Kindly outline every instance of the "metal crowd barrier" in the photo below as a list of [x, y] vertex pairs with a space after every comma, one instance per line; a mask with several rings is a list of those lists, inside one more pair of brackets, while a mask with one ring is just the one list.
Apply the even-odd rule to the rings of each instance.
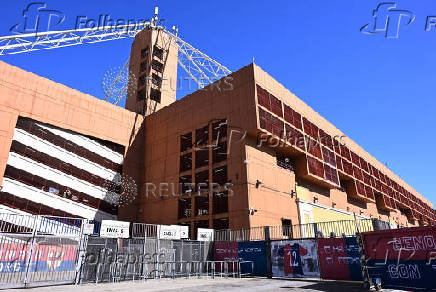
[[[99, 266], [95, 280], [95, 283], [99, 283], [104, 281], [111, 282], [117, 282], [129, 280], [135, 281], [140, 280], [145, 281], [145, 280], [161, 278], [190, 278], [194, 277], [201, 278], [213, 278], [217, 277], [226, 278], [239, 278], [252, 276], [254, 271], [254, 263], [251, 261], [200, 261], [185, 262], [179, 261], [165, 261], [161, 262], [146, 262], [142, 263], [142, 267], [137, 271], [135, 269], [129, 273], [122, 273], [127, 270], [125, 265], [120, 265], [116, 263], [109, 264], [109, 268], [106, 273], [100, 271], [105, 269], [103, 265]], [[243, 265], [247, 265], [251, 268], [249, 272], [242, 272]]]

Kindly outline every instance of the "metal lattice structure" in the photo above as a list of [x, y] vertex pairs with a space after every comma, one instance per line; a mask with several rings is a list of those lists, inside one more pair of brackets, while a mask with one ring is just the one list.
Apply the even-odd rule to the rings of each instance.
[[134, 37], [141, 30], [150, 25], [147, 21], [146, 23], [129, 25], [100, 27], [71, 30], [42, 32], [0, 37], [0, 55], [16, 54], [42, 50], [54, 49], [58, 48], [91, 43], [95, 43]]
[[[137, 24], [102, 27], [60, 31], [54, 31], [39, 33], [22, 34], [0, 37], [0, 56], [52, 49], [85, 44], [96, 43], [127, 38], [134, 38], [142, 29], [149, 29], [162, 30], [172, 38], [177, 46], [178, 50], [178, 63], [197, 84], [201, 88], [231, 73], [231, 71], [227, 68], [181, 39], [176, 33], [169, 32], [162, 26], [158, 25], [157, 10], [154, 18], [147, 22]], [[118, 89], [115, 94], [112, 90], [113, 85], [108, 87], [111, 89], [108, 94], [106, 91], [104, 99], [113, 103], [118, 104], [122, 99], [122, 95], [126, 95], [127, 89]], [[124, 65], [119, 75], [128, 74], [128, 66]], [[120, 82], [118, 76], [114, 82]], [[126, 81], [124, 85], [127, 88], [128, 85]]]
[[178, 62], [181, 67], [196, 81], [198, 85], [202, 88], [206, 85], [214, 82], [221, 78], [226, 76], [232, 72], [227, 68], [200, 51], [174, 34], [168, 31], [164, 31], [173, 38], [178, 47]]

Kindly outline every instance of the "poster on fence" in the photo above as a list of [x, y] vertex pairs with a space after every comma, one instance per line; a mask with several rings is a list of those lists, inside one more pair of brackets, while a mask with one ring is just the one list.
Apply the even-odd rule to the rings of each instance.
[[229, 272], [236, 272], [238, 268], [236, 266], [225, 263], [219, 263], [220, 261], [225, 262], [234, 262], [238, 261], [238, 242], [214, 242], [214, 260], [219, 262], [215, 264], [215, 268], [217, 272], [221, 272], [225, 270], [225, 266], [228, 265], [227, 268]]
[[347, 280], [362, 281], [362, 276], [357, 241], [355, 237], [351, 237], [347, 238], [318, 238], [318, 252], [321, 278], [335, 280]]
[[318, 265], [318, 260], [317, 245], [315, 240], [306, 240], [275, 241], [271, 242], [272, 272], [274, 277], [320, 278], [320, 273]]
[[217, 261], [237, 261], [238, 259], [238, 243], [236, 242], [215, 242], [214, 245], [214, 260]]
[[377, 278], [381, 280], [382, 288], [395, 289], [407, 289], [411, 290], [424, 289], [435, 289], [436, 285], [436, 227], [418, 227], [414, 228], [408, 228], [368, 232], [362, 233], [362, 237], [365, 250], [365, 256], [367, 260], [369, 274], [370, 278]]
[[[263, 241], [255, 241], [251, 242], [214, 242], [214, 261], [239, 261], [240, 263], [241, 273], [246, 274], [250, 274], [258, 276], [266, 276], [266, 268], [267, 264], [266, 257], [266, 243]], [[230, 270], [235, 270], [232, 266]]]
[[[36, 244], [34, 247], [28, 271], [31, 272], [47, 272], [70, 271], [75, 270], [76, 266], [77, 249], [77, 245], [48, 245]], [[26, 244], [10, 243], [0, 244], [0, 273], [11, 273], [26, 272], [26, 260], [30, 252], [30, 245]]]
[[[242, 275], [243, 274], [249, 273], [253, 275], [260, 276], [266, 276], [267, 272], [266, 241], [254, 241], [252, 242], [238, 242], [238, 256], [240, 263], [241, 261], [240, 267]], [[252, 262], [253, 264], [249, 263]]]

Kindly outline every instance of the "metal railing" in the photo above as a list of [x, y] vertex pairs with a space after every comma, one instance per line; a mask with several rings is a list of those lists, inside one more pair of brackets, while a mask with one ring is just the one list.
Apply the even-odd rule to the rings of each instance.
[[36, 215], [26, 215], [11, 213], [0, 213], [0, 233], [25, 234], [48, 235], [71, 236], [80, 236], [83, 219], [79, 218], [60, 217]]
[[[110, 275], [104, 279], [102, 278], [96, 278], [94, 283], [107, 282], [118, 282], [128, 280], [134, 281], [139, 280], [144, 280], [166, 278], [190, 278], [195, 277], [200, 278], [231, 277], [236, 278], [249, 277], [253, 275], [254, 267], [254, 262], [250, 261], [192, 261], [188, 262], [182, 261], [168, 261], [158, 262], [151, 261], [142, 263], [142, 266], [131, 275], [131, 277], [125, 277], [124, 273], [126, 268], [116, 263], [112, 263], [109, 268]], [[249, 268], [248, 272], [244, 266]]]
[[374, 219], [361, 219], [357, 220], [346, 220], [323, 222], [283, 226], [269, 226], [255, 227], [243, 229], [232, 230], [228, 229], [224, 230], [216, 230], [214, 236], [214, 241], [245, 241], [274, 240], [300, 239], [326, 237], [334, 237], [355, 236], [359, 231], [364, 232], [382, 229], [389, 229], [390, 227], [389, 223]]
[[158, 226], [160, 225], [155, 224], [137, 223], [133, 223], [132, 226], [132, 238], [158, 238]]
[[81, 242], [83, 238], [82, 233], [82, 227], [83, 219], [61, 217], [28, 215], [9, 213], [0, 213], [0, 255], [1, 259], [0, 272], [0, 288], [6, 288], [29, 287], [54, 284], [59, 284], [74, 283], [76, 275], [76, 270], [78, 266], [78, 256]]
[[[158, 239], [159, 225], [140, 223], [131, 223], [131, 237], [127, 239], [105, 238], [98, 237], [101, 225], [99, 221], [89, 221], [85, 219], [48, 216], [5, 213], [0, 215], [0, 255], [4, 255], [3, 260], [3, 271], [0, 271], [0, 288], [6, 288], [88, 282], [111, 282], [168, 277], [240, 277], [249, 276], [254, 273], [254, 263], [249, 261], [211, 261], [212, 243], [208, 242]], [[328, 237], [354, 236], [358, 231], [362, 232], [390, 228], [390, 224], [374, 219], [361, 219], [303, 224], [288, 226], [268, 226], [234, 230], [216, 230], [214, 241], [236, 241], [281, 240]], [[88, 236], [83, 234], [84, 223], [94, 223], [94, 234]]]

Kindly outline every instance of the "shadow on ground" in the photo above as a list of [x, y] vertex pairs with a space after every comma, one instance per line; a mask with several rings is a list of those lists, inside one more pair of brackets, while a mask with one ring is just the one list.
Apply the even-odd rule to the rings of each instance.
[[291, 290], [297, 290], [301, 291], [308, 290], [314, 291], [337, 292], [365, 292], [369, 291], [362, 287], [362, 283], [341, 282], [331, 281], [323, 281], [323, 282], [308, 280], [299, 280], [293, 279], [289, 281], [289, 285], [285, 283], [279, 287], [282, 291]]

